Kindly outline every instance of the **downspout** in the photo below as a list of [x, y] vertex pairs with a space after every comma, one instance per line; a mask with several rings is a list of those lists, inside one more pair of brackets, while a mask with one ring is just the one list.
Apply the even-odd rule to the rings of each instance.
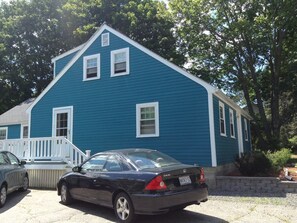
[[243, 152], [243, 142], [242, 127], [241, 116], [240, 111], [237, 110], [237, 123], [238, 139], [238, 143], [239, 155], [240, 157]]
[[213, 99], [213, 94], [212, 92], [208, 90], [208, 99], [209, 117], [209, 121], [210, 137], [211, 155], [212, 168], [217, 166], [217, 159], [216, 148], [215, 135], [214, 120], [214, 116]]

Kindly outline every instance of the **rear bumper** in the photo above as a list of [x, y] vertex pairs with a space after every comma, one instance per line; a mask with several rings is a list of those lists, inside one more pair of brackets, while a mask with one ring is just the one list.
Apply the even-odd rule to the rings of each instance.
[[208, 194], [208, 189], [206, 184], [201, 187], [190, 190], [179, 192], [168, 192], [156, 194], [134, 194], [130, 196], [132, 200], [136, 214], [149, 214], [153, 215], [156, 214], [160, 214], [168, 212], [168, 211], [176, 209], [180, 207], [184, 207], [193, 204], [198, 204], [207, 200]]

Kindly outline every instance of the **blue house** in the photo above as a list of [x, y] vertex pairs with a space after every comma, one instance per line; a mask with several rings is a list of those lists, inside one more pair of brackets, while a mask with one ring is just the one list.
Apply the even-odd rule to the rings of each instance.
[[[29, 118], [28, 124], [29, 132], [29, 138], [56, 137], [65, 137], [74, 145], [81, 150], [91, 150], [93, 154], [104, 150], [124, 148], [153, 148], [168, 154], [185, 163], [201, 165], [205, 167], [215, 167], [227, 165], [233, 162], [236, 155], [251, 150], [250, 122], [251, 117], [234, 102], [219, 90], [161, 57], [119, 32], [104, 24], [98, 30], [86, 43], [56, 57], [52, 61], [54, 65], [54, 79], [42, 93], [30, 106], [27, 111]], [[4, 138], [6, 127], [0, 127], [0, 138]]]

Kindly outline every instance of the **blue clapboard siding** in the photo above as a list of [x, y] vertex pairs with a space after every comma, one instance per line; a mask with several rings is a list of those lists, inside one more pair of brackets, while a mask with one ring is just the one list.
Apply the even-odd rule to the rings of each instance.
[[[241, 118], [242, 126], [242, 132], [243, 144], [243, 148], [244, 152], [247, 152], [251, 151], [251, 141], [250, 126], [250, 122], [247, 118], [243, 117]], [[244, 119], [248, 120], [247, 121], [248, 136], [248, 140], [247, 141], [245, 140], [244, 131]]]
[[[91, 149], [93, 154], [104, 150], [134, 147], [154, 148], [173, 156], [183, 162], [191, 164], [198, 164], [211, 167], [211, 163], [208, 109], [208, 96], [206, 90], [201, 86], [153, 58], [114, 35], [110, 33], [110, 47], [101, 47], [100, 37], [85, 51], [84, 56], [100, 53], [101, 63], [101, 78], [93, 81], [83, 81], [83, 57], [78, 60], [67, 72], [43, 97], [33, 108], [31, 114], [31, 137], [44, 137], [52, 135], [52, 109], [56, 107], [73, 106], [73, 143], [82, 150]], [[136, 104], [159, 102], [160, 137], [136, 138]], [[130, 75], [116, 77], [110, 77], [110, 51], [130, 47]]]
[[15, 124], [17, 125], [10, 125], [4, 126], [0, 126], [0, 128], [3, 127], [7, 127], [8, 129], [7, 138], [10, 139], [16, 139], [20, 138], [21, 126], [20, 124]]
[[55, 62], [55, 68], [54, 66], [55, 71], [55, 75], [58, 75], [61, 70], [65, 67], [72, 58], [76, 55], [77, 51], [74, 52], [60, 59]]
[[215, 134], [216, 145], [217, 161], [217, 165], [221, 165], [233, 162], [236, 156], [239, 152], [238, 143], [238, 138], [236, 116], [236, 111], [234, 110], [233, 109], [235, 121], [234, 119], [235, 129], [235, 138], [232, 138], [230, 132], [230, 118], [229, 109], [230, 107], [225, 103], [224, 102], [225, 113], [226, 135], [228, 136], [221, 136], [220, 133], [220, 129], [219, 108], [219, 100], [218, 98], [214, 96], [213, 99], [214, 116]]

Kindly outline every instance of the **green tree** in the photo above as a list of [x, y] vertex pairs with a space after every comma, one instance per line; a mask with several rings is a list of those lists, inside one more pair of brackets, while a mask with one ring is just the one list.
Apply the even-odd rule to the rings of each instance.
[[109, 25], [163, 57], [179, 65], [183, 65], [184, 61], [184, 56], [177, 52], [177, 48], [176, 39], [173, 34], [172, 29], [174, 26], [174, 22], [166, 6], [163, 2], [152, 0], [90, 0], [86, 1], [76, 0], [70, 0], [63, 6], [63, 14], [67, 15], [68, 23], [75, 21], [76, 28], [75, 35], [82, 42], [86, 41], [94, 33], [95, 29], [105, 22]]
[[[296, 39], [297, 7], [294, 0], [187, 0], [183, 1], [174, 0], [170, 2], [171, 9], [176, 21], [176, 32], [179, 38], [180, 48], [187, 55], [191, 70], [194, 74], [211, 82], [227, 91], [230, 95], [247, 105], [249, 111], [255, 122], [254, 131], [258, 147], [272, 149], [280, 145], [280, 130], [285, 123], [282, 117], [286, 114], [287, 109], [281, 107], [282, 100], [288, 100], [285, 95], [290, 95], [296, 99], [296, 95], [292, 95], [292, 82], [286, 80], [289, 73], [289, 67], [296, 61], [297, 37]], [[237, 96], [243, 94], [243, 98]]]
[[1, 104], [0, 113], [30, 97], [33, 97], [41, 93], [44, 88], [48, 85], [52, 78], [51, 58], [56, 55], [65, 50], [68, 46], [66, 41], [61, 41], [65, 36], [63, 30], [60, 29], [59, 24], [62, 23], [60, 13], [57, 9], [62, 8], [63, 0], [58, 1], [44, 0], [41, 1], [37, 0], [28, 1], [24, 0], [16, 0], [9, 3], [2, 3], [0, 7], [0, 52], [1, 56], [0, 75], [0, 82], [3, 87], [1, 89], [3, 92], [0, 97]]

